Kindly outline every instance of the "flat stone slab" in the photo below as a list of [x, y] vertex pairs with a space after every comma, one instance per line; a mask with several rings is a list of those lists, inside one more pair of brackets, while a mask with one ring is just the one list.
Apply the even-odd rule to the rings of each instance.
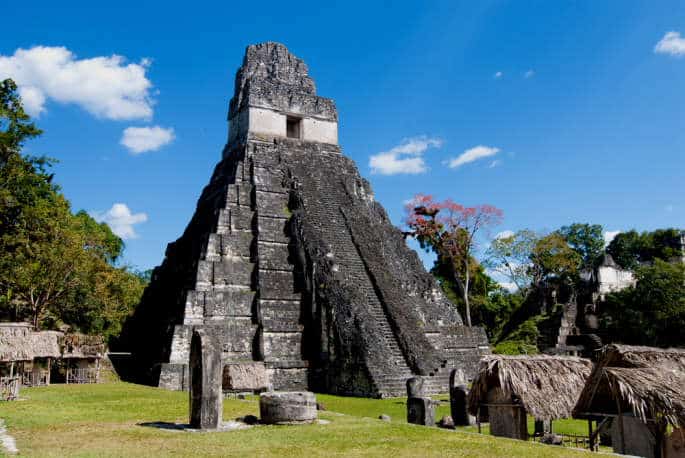
[[317, 407], [315, 394], [311, 392], [283, 392], [273, 391], [260, 394], [260, 420], [262, 424], [292, 424], [311, 423], [317, 420]]

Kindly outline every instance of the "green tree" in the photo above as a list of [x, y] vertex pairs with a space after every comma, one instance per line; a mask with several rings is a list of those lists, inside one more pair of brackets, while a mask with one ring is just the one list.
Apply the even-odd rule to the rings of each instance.
[[24, 110], [21, 100], [17, 92], [17, 87], [13, 80], [9, 79], [5, 79], [0, 84], [0, 162], [0, 166], [13, 153], [18, 153], [26, 140], [39, 136], [43, 132], [36, 127]]
[[488, 268], [497, 273], [504, 276], [517, 287], [518, 291], [524, 292], [533, 281], [531, 268], [530, 264], [531, 260], [531, 256], [536, 244], [540, 238], [536, 233], [530, 230], [521, 230], [511, 235], [494, 239], [486, 251], [484, 265]]
[[536, 241], [530, 256], [531, 265], [530, 272], [533, 283], [536, 287], [541, 288], [545, 282], [554, 280], [559, 281], [568, 281], [575, 282], [582, 262], [582, 259], [579, 253], [571, 248], [561, 234], [557, 233], [552, 233]]
[[406, 206], [406, 223], [420, 244], [422, 248], [434, 251], [441, 262], [450, 269], [450, 277], [458, 287], [464, 305], [466, 322], [467, 326], [472, 326], [469, 289], [472, 283], [471, 278], [476, 268], [472, 261], [477, 242], [477, 234], [489, 227], [499, 224], [503, 217], [503, 212], [499, 209], [490, 205], [481, 205], [473, 207], [465, 207], [448, 199], [442, 202], [436, 202], [431, 196], [423, 195], [416, 195], [412, 203]]
[[640, 266], [635, 271], [636, 283], [634, 287], [609, 295], [604, 306], [601, 323], [614, 339], [623, 343], [659, 346], [683, 346], [685, 342], [682, 331], [685, 326], [685, 266], [679, 263], [670, 263], [656, 258], [653, 264]]
[[659, 229], [650, 232], [646, 231], [641, 233], [633, 230], [617, 234], [616, 236], [608, 246], [607, 251], [621, 267], [633, 270], [641, 264], [648, 263], [658, 259], [669, 261], [681, 255], [679, 242], [682, 231], [674, 228], [668, 228], [666, 229]]
[[564, 226], [559, 229], [559, 234], [565, 239], [568, 245], [582, 258], [582, 268], [592, 268], [598, 265], [603, 255], [605, 243], [603, 233], [603, 229], [601, 225], [593, 225], [587, 224], [575, 223], [568, 226]]
[[97, 222], [83, 211], [72, 215], [69, 202], [52, 182], [52, 176], [48, 171], [53, 161], [47, 159], [22, 156], [21, 149], [25, 141], [41, 134], [24, 111], [14, 83], [9, 79], [0, 83], [0, 319], [28, 320], [37, 328], [68, 324], [84, 332], [102, 333], [108, 336], [117, 334], [123, 322], [139, 299], [145, 282], [125, 268], [117, 268], [114, 264], [120, 256], [124, 247], [122, 240], [114, 234], [106, 224]]

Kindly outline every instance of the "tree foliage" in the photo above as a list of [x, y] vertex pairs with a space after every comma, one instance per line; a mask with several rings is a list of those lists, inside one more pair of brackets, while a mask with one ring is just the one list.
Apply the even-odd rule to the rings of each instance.
[[37, 328], [66, 324], [84, 332], [114, 335], [141, 295], [144, 282], [125, 268], [114, 266], [124, 247], [122, 240], [114, 234], [106, 224], [97, 222], [84, 211], [72, 214], [69, 203], [57, 186], [52, 183], [52, 176], [48, 171], [53, 161], [44, 157], [29, 157], [22, 155], [21, 148], [25, 141], [41, 134], [24, 111], [14, 83], [6, 79], [0, 86], [0, 319], [28, 320]]
[[534, 286], [541, 287], [544, 283], [552, 280], [561, 281], [571, 281], [575, 280], [582, 262], [581, 256], [569, 245], [561, 234], [554, 232], [537, 240], [530, 255], [531, 265], [531, 271], [530, 273]]
[[440, 262], [450, 271], [449, 276], [456, 283], [465, 307], [467, 325], [472, 326], [469, 289], [472, 283], [472, 277], [478, 266], [474, 261], [473, 254], [477, 244], [477, 234], [488, 227], [499, 224], [503, 216], [503, 212], [498, 208], [488, 205], [481, 205], [473, 207], [465, 207], [448, 199], [439, 203], [430, 196], [419, 194], [406, 208], [406, 224], [412, 231], [422, 248], [434, 251]]
[[601, 320], [603, 326], [616, 341], [632, 344], [659, 346], [683, 346], [683, 329], [685, 329], [685, 266], [680, 263], [670, 263], [657, 258], [652, 265], [642, 265], [635, 270], [636, 286], [608, 295]]
[[533, 279], [532, 276], [531, 255], [540, 237], [534, 232], [530, 230], [522, 230], [510, 235], [495, 238], [491, 243], [485, 254], [485, 266], [500, 275], [506, 277], [509, 281], [515, 285], [518, 291], [524, 291], [529, 287]]
[[673, 228], [660, 229], [650, 232], [647, 231], [640, 233], [634, 230], [620, 233], [611, 241], [606, 250], [620, 266], [626, 269], [634, 269], [641, 264], [648, 263], [658, 259], [669, 261], [680, 255], [679, 239], [681, 234], [680, 230]]
[[575, 223], [568, 226], [564, 226], [559, 229], [559, 233], [573, 250], [579, 255], [582, 261], [582, 268], [592, 268], [598, 265], [603, 255], [605, 245], [602, 226], [597, 224], [593, 225], [587, 224]]

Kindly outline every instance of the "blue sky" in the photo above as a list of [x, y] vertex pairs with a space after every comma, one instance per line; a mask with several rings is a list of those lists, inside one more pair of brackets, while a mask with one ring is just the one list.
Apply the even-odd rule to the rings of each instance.
[[[403, 202], [421, 191], [469, 205], [488, 203], [503, 209], [506, 219], [496, 231], [523, 229], [550, 230], [572, 222], [600, 223], [609, 231], [685, 226], [685, 2], [604, 1], [354, 2], [110, 2], [110, 6], [93, 6], [100, 2], [33, 2], [27, 7], [16, 1], [3, 7], [3, 38], [0, 42], [0, 77], [13, 76], [22, 85], [45, 135], [27, 146], [30, 152], [59, 158], [55, 177], [74, 206], [112, 221], [127, 239], [125, 261], [142, 269], [160, 264], [167, 243], [180, 236], [221, 153], [227, 134], [226, 116], [235, 74], [247, 45], [268, 40], [280, 41], [308, 63], [320, 95], [335, 99], [340, 113], [340, 141], [345, 154], [353, 158], [396, 224], [401, 224]], [[450, 169], [450, 162], [466, 152], [466, 158], [485, 156]], [[370, 168], [370, 157], [382, 154], [378, 168]]]

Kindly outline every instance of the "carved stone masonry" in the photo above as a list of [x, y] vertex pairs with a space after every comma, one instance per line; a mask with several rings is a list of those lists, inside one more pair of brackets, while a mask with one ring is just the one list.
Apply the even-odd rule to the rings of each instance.
[[[464, 326], [457, 310], [392, 223], [352, 160], [343, 155], [338, 144], [338, 114], [333, 100], [318, 96], [306, 64], [277, 42], [249, 46], [235, 80], [235, 92], [229, 106], [229, 132], [227, 145], [182, 237], [168, 245], [164, 262], [154, 271], [150, 285], [123, 333], [139, 366], [139, 380], [171, 389], [188, 389], [188, 359], [193, 329], [200, 329], [218, 341], [222, 364], [231, 366], [226, 389], [237, 389], [232, 380], [240, 381], [240, 388], [269, 386], [276, 390], [313, 391], [366, 396], [402, 396], [408, 377], [423, 376], [426, 393], [447, 392], [449, 368], [462, 368], [467, 377], [474, 374], [481, 354], [490, 352], [483, 328]], [[255, 384], [234, 374], [261, 374]], [[235, 367], [256, 362], [258, 366]]]

